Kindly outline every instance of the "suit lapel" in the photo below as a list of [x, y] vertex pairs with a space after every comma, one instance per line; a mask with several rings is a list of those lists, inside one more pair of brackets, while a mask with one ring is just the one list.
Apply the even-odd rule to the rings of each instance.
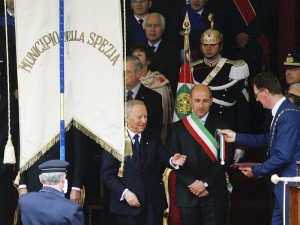
[[214, 117], [210, 114], [212, 113], [209, 113], [204, 125], [208, 131], [212, 134], [213, 137], [215, 137], [216, 125], [214, 121], [216, 121], [212, 118]]
[[147, 132], [143, 132], [141, 138], [141, 166], [143, 171], [147, 163], [147, 158], [149, 157], [147, 157], [149, 153], [149, 135], [148, 137]]
[[276, 130], [276, 126], [279, 114], [286, 108], [286, 104], [288, 100], [286, 100], [288, 99], [284, 100], [278, 109], [274, 118], [273, 119], [269, 134], [268, 140], [269, 144], [269, 149], [271, 148], [274, 135], [275, 135]]
[[144, 96], [144, 92], [145, 88], [144, 85], [141, 84], [141, 85], [140, 89], [139, 89], [137, 94], [135, 98], [137, 100], [139, 100], [144, 101], [145, 97]]

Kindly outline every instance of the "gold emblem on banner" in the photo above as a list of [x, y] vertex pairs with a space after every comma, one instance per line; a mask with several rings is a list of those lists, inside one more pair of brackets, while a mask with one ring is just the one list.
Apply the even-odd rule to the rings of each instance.
[[175, 107], [177, 111], [177, 113], [184, 114], [184, 115], [188, 114], [191, 110], [190, 99], [189, 101], [190, 94], [185, 93], [181, 93], [177, 98], [176, 104]]

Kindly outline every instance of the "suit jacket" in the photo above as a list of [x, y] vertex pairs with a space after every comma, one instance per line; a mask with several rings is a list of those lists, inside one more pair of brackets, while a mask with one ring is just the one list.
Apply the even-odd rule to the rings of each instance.
[[32, 192], [21, 196], [19, 200], [19, 205], [21, 214], [21, 218], [23, 225], [37, 224], [42, 225], [84, 225], [84, 219], [83, 210], [81, 206], [63, 197], [59, 191], [53, 188], [49, 187], [44, 187], [38, 192]]
[[[289, 177], [297, 176], [297, 168], [296, 161], [300, 161], [300, 110], [292, 103], [286, 99], [280, 106], [275, 116], [269, 133], [258, 135], [250, 135], [237, 133], [236, 138], [236, 143], [251, 147], [266, 149], [269, 149], [269, 159], [268, 159], [260, 165], [253, 167], [252, 171], [255, 177], [259, 177], [270, 174], [278, 174], [278, 176]], [[275, 185], [274, 192], [282, 213], [283, 199], [283, 182], [280, 182]], [[288, 199], [288, 194], [287, 197], [287, 205], [286, 203], [287, 211], [289, 206]]]
[[148, 115], [147, 127], [158, 131], [161, 132], [163, 120], [163, 119], [162, 96], [158, 93], [149, 88], [145, 87], [142, 83], [141, 86], [135, 98], [137, 100], [143, 101], [146, 106]]
[[[170, 166], [169, 163], [170, 156], [164, 149], [159, 133], [153, 130], [147, 129], [141, 134], [140, 147], [140, 155], [133, 153], [132, 157], [126, 157], [125, 160], [123, 177], [119, 177], [117, 176], [120, 165], [120, 162], [109, 153], [103, 150], [102, 161], [102, 166], [101, 170], [104, 183], [111, 192], [111, 201], [110, 210], [114, 213], [133, 216], [140, 213], [147, 197], [151, 201], [155, 211], [162, 213], [167, 207], [166, 197], [162, 180], [161, 165]], [[125, 199], [120, 201], [122, 194], [126, 188], [135, 193], [141, 204], [141, 207], [136, 208], [128, 205]]]
[[126, 41], [128, 49], [130, 50], [130, 48], [133, 44], [140, 43], [145, 43], [147, 39], [145, 33], [144, 29], [142, 27], [133, 15], [131, 16], [129, 16], [126, 25], [126, 35], [127, 39]]
[[[214, 164], [200, 144], [197, 142], [187, 129], [181, 120], [173, 124], [170, 142], [170, 151], [173, 153], [178, 153], [186, 155], [187, 157], [186, 161], [183, 167], [176, 171], [177, 176], [176, 183], [176, 204], [180, 207], [192, 207], [196, 205], [199, 199], [198, 197], [191, 193], [188, 187], [191, 184], [196, 180], [200, 180], [207, 183], [208, 185], [207, 189], [210, 194], [206, 197], [201, 198], [210, 206], [223, 205], [227, 205], [229, 200], [225, 175], [225, 173], [231, 164], [232, 158], [232, 147], [228, 143], [226, 146], [226, 156], [225, 165], [220, 165], [220, 160], [215, 163]], [[228, 123], [209, 113], [206, 121], [205, 126], [213, 136], [217, 128], [223, 129], [229, 127]]]
[[[261, 72], [261, 66], [263, 53], [263, 49], [261, 45], [257, 40], [260, 37], [267, 32], [269, 22], [272, 17], [271, 12], [272, 14], [272, 1], [266, 0], [250, 0], [250, 4], [251, 3], [256, 13], [256, 18], [247, 26], [243, 18], [235, 4], [233, 0], [223, 0], [224, 24], [224, 56], [233, 59], [243, 59], [249, 64], [250, 76], [251, 80], [254, 75]], [[249, 35], [249, 41], [245, 48], [238, 48], [235, 39], [238, 33], [242, 32]]]
[[151, 60], [151, 62], [149, 65], [149, 69], [152, 71], [157, 71], [164, 75], [170, 82], [173, 96], [176, 96], [177, 86], [179, 77], [180, 61], [180, 52], [179, 48], [176, 47], [163, 38], [155, 53]]
[[256, 13], [256, 18], [247, 26], [241, 14], [238, 9], [233, 0], [224, 0], [223, 7], [224, 12], [225, 16], [224, 15], [225, 23], [224, 21], [225, 29], [225, 33], [224, 37], [229, 40], [230, 40], [229, 44], [235, 41], [234, 39], [238, 33], [243, 32], [247, 33], [250, 37], [250, 41], [254, 41], [267, 30], [268, 24], [271, 19], [272, 5], [271, 1], [265, 0], [250, 0], [251, 5], [252, 3], [253, 8]]

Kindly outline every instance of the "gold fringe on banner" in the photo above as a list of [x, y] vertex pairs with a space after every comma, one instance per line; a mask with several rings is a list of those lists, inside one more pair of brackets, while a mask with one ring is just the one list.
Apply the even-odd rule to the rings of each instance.
[[[52, 147], [58, 142], [60, 138], [60, 134], [58, 134], [47, 144], [34, 156], [27, 162], [26, 162], [24, 166], [20, 168], [17, 176], [15, 179], [14, 183], [17, 185], [19, 184], [20, 176], [21, 174], [29, 168], [43, 155]], [[67, 131], [71, 128], [72, 124], [71, 122], [66, 126], [65, 130]]]
[[[97, 143], [101, 145], [102, 149], [103, 148], [110, 153], [116, 158], [120, 161], [124, 160], [123, 159], [123, 156], [115, 149], [111, 146], [105, 141], [93, 133], [88, 129], [81, 124], [81, 123], [75, 120], [73, 120], [73, 125], [79, 130], [92, 139]], [[125, 153], [126, 155], [126, 151], [125, 149]]]
[[124, 167], [124, 161], [127, 156], [130, 156], [130, 158], [133, 154], [131, 141], [128, 134], [127, 129], [125, 131], [124, 137], [125, 135], [125, 148], [124, 155], [122, 159], [120, 167], [118, 173], [118, 177], [123, 177]]

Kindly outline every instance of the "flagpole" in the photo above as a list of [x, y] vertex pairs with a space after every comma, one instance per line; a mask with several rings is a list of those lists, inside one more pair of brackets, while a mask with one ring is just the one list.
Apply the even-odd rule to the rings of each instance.
[[184, 30], [184, 61], [186, 61], [190, 62], [190, 47], [189, 38], [189, 34], [191, 27], [190, 22], [187, 11], [185, 17], [185, 18], [182, 26]]
[[192, 72], [190, 64], [190, 53], [189, 36], [190, 28], [191, 28], [188, 14], [187, 12], [182, 26], [185, 31], [184, 34], [184, 61], [182, 65], [181, 66], [179, 78], [178, 83], [174, 109], [173, 122], [175, 122], [185, 117], [191, 113], [192, 111], [190, 101], [189, 99], [192, 87], [194, 86], [194, 82], [192, 74]]
[[60, 36], [59, 47], [60, 67], [60, 160], [65, 160], [65, 131], [64, 110], [64, 0], [59, 0], [59, 38]]

